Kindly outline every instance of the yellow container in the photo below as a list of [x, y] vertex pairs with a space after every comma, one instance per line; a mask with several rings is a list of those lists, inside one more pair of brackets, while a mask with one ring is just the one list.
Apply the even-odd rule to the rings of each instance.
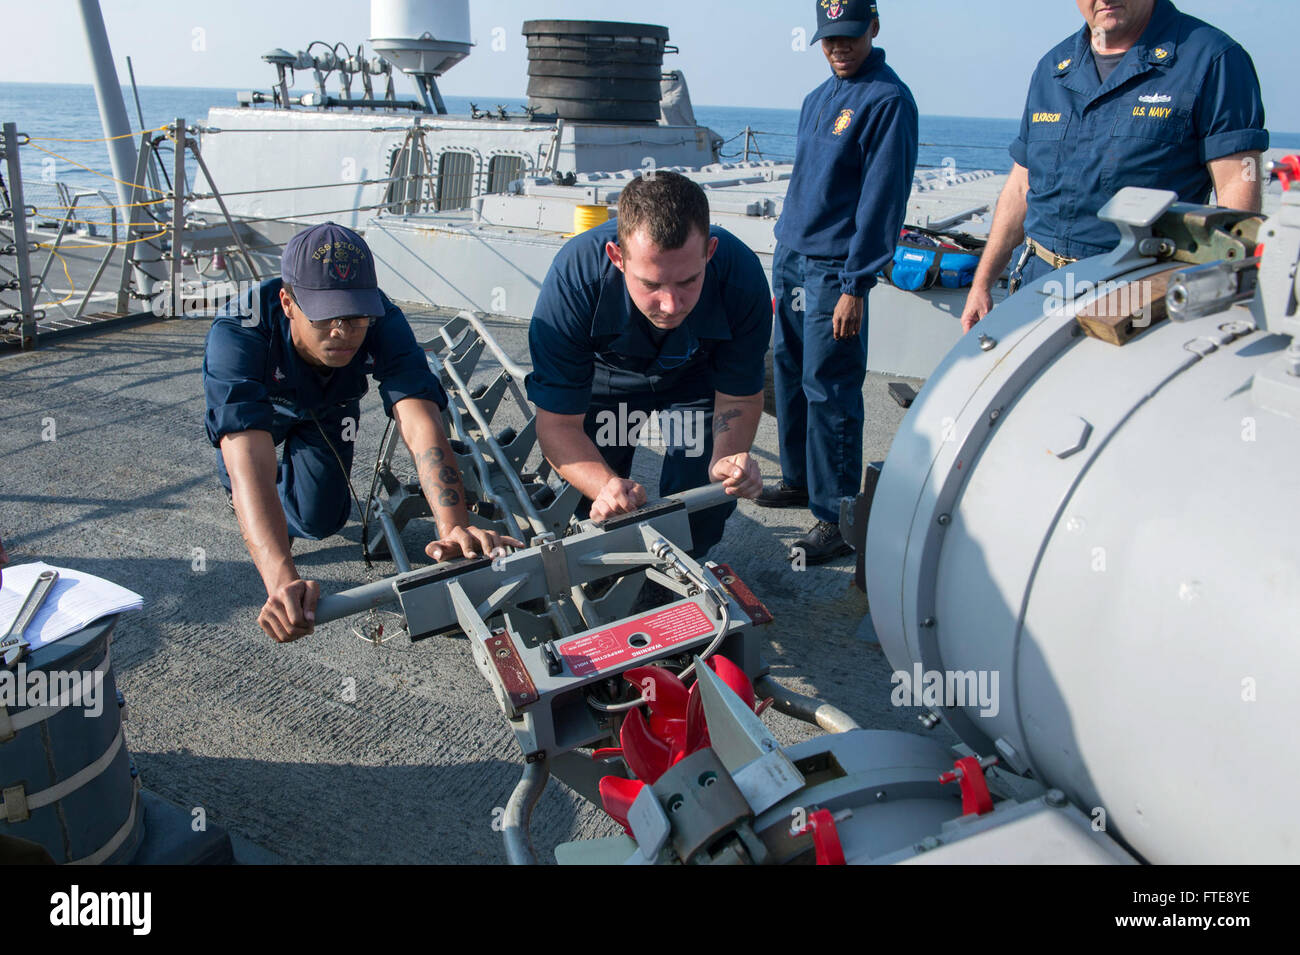
[[578, 234], [584, 232], [609, 220], [611, 207], [604, 205], [579, 205], [574, 208], [573, 234]]

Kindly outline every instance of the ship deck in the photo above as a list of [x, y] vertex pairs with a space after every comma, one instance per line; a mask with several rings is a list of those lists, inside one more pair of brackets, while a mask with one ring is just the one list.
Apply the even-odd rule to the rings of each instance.
[[[264, 592], [215, 477], [213, 453], [204, 436], [201, 373], [207, 319], [189, 318], [107, 329], [96, 336], [53, 340], [33, 352], [0, 354], [0, 451], [5, 463], [0, 499], [0, 532], [14, 562], [37, 559], [103, 576], [143, 594], [145, 610], [123, 616], [116, 630], [113, 660], [129, 709], [127, 741], [146, 786], [187, 810], [202, 806], [209, 820], [280, 859], [292, 863], [464, 863], [505, 861], [493, 810], [504, 806], [521, 772], [521, 754], [463, 639], [393, 640], [379, 647], [352, 634], [353, 619], [330, 623], [296, 644], [276, 645], [255, 625]], [[795, 573], [784, 558], [788, 545], [812, 521], [807, 511], [763, 509], [742, 502], [712, 558], [729, 564], [776, 615], [762, 633], [764, 656], [778, 682], [846, 709], [864, 727], [921, 731], [916, 712], [890, 705], [890, 668], [877, 644], [861, 635], [866, 598], [852, 586], [853, 557]], [[354, 519], [338, 537], [294, 545], [299, 570], [332, 593], [394, 572], [381, 562], [369, 574], [360, 557], [359, 524]], [[562, 841], [617, 831], [602, 813], [552, 779], [533, 815], [532, 833], [541, 859]], [[886, 394], [887, 379], [873, 374], [867, 380], [866, 459], [882, 461], [904, 413]], [[365, 400], [353, 483], [365, 484], [384, 427], [374, 388]], [[508, 355], [528, 366], [526, 322], [488, 320]], [[774, 419], [764, 415], [755, 448], [766, 477], [779, 476]], [[769, 710], [765, 718], [785, 745], [820, 731]], [[417, 567], [433, 525], [414, 520], [402, 535]], [[430, 339], [440, 319], [436, 312], [412, 310], [408, 314], [420, 340]], [[653, 450], [640, 450], [634, 476], [654, 487], [658, 463]], [[344, 701], [346, 680], [355, 680], [355, 702]]]

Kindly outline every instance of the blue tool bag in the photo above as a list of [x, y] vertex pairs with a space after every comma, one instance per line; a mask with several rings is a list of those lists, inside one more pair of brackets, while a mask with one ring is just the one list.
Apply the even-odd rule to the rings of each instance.
[[909, 230], [904, 230], [892, 259], [885, 267], [883, 276], [898, 288], [910, 291], [921, 291], [938, 285], [952, 289], [967, 287], [972, 284], [979, 257], [958, 247], [949, 245], [930, 235]]
[[934, 248], [926, 249], [900, 244], [896, 249], [893, 260], [886, 265], [885, 275], [898, 288], [910, 291], [917, 291], [932, 287], [938, 279], [937, 261], [941, 255], [940, 250]]
[[972, 284], [974, 275], [979, 262], [979, 256], [964, 253], [945, 251], [941, 255], [940, 281], [943, 287], [953, 289], [967, 287]]

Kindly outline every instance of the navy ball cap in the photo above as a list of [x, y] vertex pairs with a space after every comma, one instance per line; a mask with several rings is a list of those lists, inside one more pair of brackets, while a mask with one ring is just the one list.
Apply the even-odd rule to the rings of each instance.
[[843, 36], [848, 37], [859, 37], [867, 33], [872, 21], [878, 17], [877, 4], [872, 0], [817, 0], [816, 9], [818, 28], [812, 39], [814, 42], [827, 37]]
[[314, 321], [353, 316], [381, 317], [385, 310], [381, 303], [372, 253], [363, 239], [354, 231], [331, 221], [300, 231], [286, 245], [282, 255], [281, 276], [285, 284], [292, 286], [294, 299], [309, 319]]

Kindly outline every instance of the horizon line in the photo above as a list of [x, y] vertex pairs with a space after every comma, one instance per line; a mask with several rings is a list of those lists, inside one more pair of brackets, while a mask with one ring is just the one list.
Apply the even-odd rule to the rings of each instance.
[[[136, 89], [215, 91], [227, 93], [239, 92], [250, 87], [200, 86], [145, 84], [136, 84]], [[699, 103], [696, 108], [769, 110], [799, 113], [799, 106], [787, 107]], [[94, 88], [94, 83], [78, 83], [0, 79], [0, 85], [29, 85]], [[443, 97], [453, 97], [483, 99], [495, 98], [500, 99], [526, 100], [527, 96], [482, 93], [466, 94], [443, 91]], [[1018, 120], [1019, 116], [981, 116], [921, 113], [934, 118], [988, 120]], [[131, 84], [118, 80], [123, 89], [131, 89]], [[305, 91], [315, 87], [304, 86]]]

